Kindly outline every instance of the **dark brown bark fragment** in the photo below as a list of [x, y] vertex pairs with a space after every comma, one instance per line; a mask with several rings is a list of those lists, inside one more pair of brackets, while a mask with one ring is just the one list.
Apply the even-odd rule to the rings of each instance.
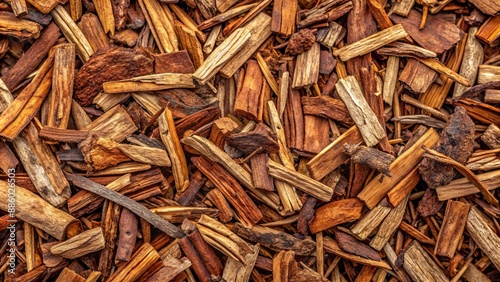
[[341, 249], [346, 252], [366, 258], [378, 261], [382, 260], [381, 258], [377, 251], [376, 251], [369, 246], [361, 242], [352, 236], [346, 233], [339, 231], [335, 231], [335, 237]]
[[131, 49], [119, 47], [100, 48], [82, 67], [75, 78], [74, 91], [74, 96], [77, 102], [83, 106], [91, 105], [93, 98], [103, 90], [102, 83], [110, 81], [115, 81], [145, 75], [153, 73], [153, 57], [147, 49], [143, 48]]
[[[475, 127], [474, 123], [467, 114], [464, 108], [456, 106], [454, 114], [450, 115], [449, 121], [447, 123], [441, 134], [440, 139], [433, 149], [450, 157], [460, 163], [464, 165], [472, 153], [473, 149]], [[453, 167], [450, 165], [443, 164], [433, 160], [426, 158], [420, 163], [419, 171], [422, 176], [422, 179], [427, 183], [430, 188], [434, 188], [438, 186], [448, 184], [455, 177], [456, 173]]]

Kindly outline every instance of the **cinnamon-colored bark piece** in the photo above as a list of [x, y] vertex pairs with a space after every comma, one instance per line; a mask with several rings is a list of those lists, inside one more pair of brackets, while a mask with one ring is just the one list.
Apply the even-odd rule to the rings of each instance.
[[175, 52], [154, 55], [154, 74], [163, 73], [194, 73], [195, 69], [193, 63], [190, 58], [186, 50], [183, 50]]
[[363, 257], [369, 259], [380, 261], [381, 258], [377, 251], [376, 251], [369, 246], [364, 244], [352, 236], [346, 233], [339, 231], [335, 231], [335, 238], [339, 245], [341, 249], [345, 252]]
[[457, 201], [448, 201], [446, 208], [445, 215], [443, 221], [435, 247], [434, 254], [451, 258], [455, 255], [459, 242], [463, 235], [464, 230], [467, 220], [467, 216], [469, 212], [470, 206], [469, 204]]
[[277, 143], [269, 134], [261, 132], [257, 132], [246, 132], [236, 133], [229, 135], [226, 139], [227, 144], [236, 148], [248, 154], [260, 149], [264, 152], [269, 153], [276, 153], [279, 151], [279, 147]]
[[[464, 164], [471, 154], [473, 149], [474, 131], [474, 124], [473, 122], [462, 107], [456, 107], [454, 114], [450, 115], [449, 121], [441, 134], [440, 139], [434, 148], [439, 152], [444, 154], [461, 163]], [[424, 159], [419, 167], [419, 171], [422, 176], [422, 179], [432, 188], [442, 185], [448, 184], [455, 176], [455, 169], [450, 165], [445, 165], [429, 159]]]
[[[459, 29], [456, 25], [432, 15], [428, 15], [424, 29], [419, 29], [422, 15], [418, 12], [412, 9], [407, 17], [404, 17], [393, 14], [389, 17], [396, 23], [401, 23], [412, 39], [413, 39], [423, 47], [438, 54], [440, 54], [454, 46], [463, 36], [463, 31]], [[435, 31], [439, 30], [439, 32]]]
[[129, 261], [132, 255], [133, 251], [136, 241], [138, 233], [138, 221], [137, 216], [128, 210], [129, 209], [123, 208], [120, 216], [119, 227], [119, 236], [118, 240], [116, 253], [115, 260], [124, 261]]
[[260, 97], [262, 93], [262, 88], [264, 80], [263, 75], [257, 61], [253, 60], [248, 61], [242, 87], [241, 88], [236, 95], [234, 107], [234, 111], [236, 114], [251, 120], [258, 121], [262, 121], [262, 115], [259, 115], [259, 111], [262, 106], [260, 102]]
[[419, 93], [423, 93], [427, 91], [438, 77], [438, 73], [416, 60], [417, 59], [409, 58], [405, 66], [398, 79], [402, 82], [405, 87], [412, 92]]
[[[104, 82], [126, 79], [153, 73], [153, 58], [149, 51], [140, 48], [136, 50], [119, 47], [108, 47], [110, 48], [99, 49], [81, 68], [75, 78], [74, 92], [74, 97], [81, 105], [86, 106], [90, 105], [94, 97], [102, 91]], [[93, 81], [93, 83], [88, 83], [88, 81]]]
[[352, 199], [347, 199], [335, 201], [329, 203], [315, 210], [315, 218], [310, 222], [309, 227], [311, 233], [316, 233], [327, 229], [332, 227], [343, 223], [355, 221], [361, 217], [361, 211], [363, 207], [363, 203], [359, 200], [355, 198], [350, 198]]
[[345, 105], [342, 100], [333, 98], [328, 96], [313, 97], [309, 97], [303, 96], [301, 99], [304, 114], [316, 115], [335, 120], [347, 125], [353, 125], [353, 122]]

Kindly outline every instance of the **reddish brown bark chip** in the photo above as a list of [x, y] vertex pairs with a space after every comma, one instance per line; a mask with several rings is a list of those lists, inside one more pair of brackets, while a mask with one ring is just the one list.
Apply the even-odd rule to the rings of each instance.
[[[473, 150], [474, 135], [475, 127], [473, 122], [462, 107], [456, 107], [454, 114], [452, 114], [446, 126], [441, 133], [440, 139], [433, 149], [450, 157], [464, 165]], [[434, 188], [438, 186], [448, 184], [455, 176], [455, 169], [450, 165], [443, 164], [430, 159], [424, 159], [419, 166], [419, 171], [422, 176], [422, 179], [427, 183], [430, 188]]]
[[289, 43], [285, 51], [291, 55], [294, 55], [299, 54], [311, 48], [314, 43], [316, 39], [315, 33], [311, 30], [309, 29], [302, 29], [295, 33], [290, 37], [290, 39]]
[[91, 104], [94, 97], [102, 91], [104, 82], [120, 80], [153, 73], [153, 57], [148, 50], [144, 48], [130, 49], [119, 47], [100, 48], [82, 67], [75, 78], [74, 91], [74, 96], [77, 102], [83, 106], [87, 106]]
[[352, 254], [360, 256], [366, 258], [378, 261], [382, 260], [381, 259], [380, 254], [369, 246], [361, 242], [354, 237], [346, 233], [339, 231], [335, 231], [335, 237], [341, 249], [346, 252]]
[[439, 201], [437, 195], [436, 191], [433, 189], [428, 188], [425, 193], [423, 197], [420, 201], [417, 207], [417, 210], [421, 216], [425, 217], [437, 214], [437, 213], [442, 207], [444, 203]]

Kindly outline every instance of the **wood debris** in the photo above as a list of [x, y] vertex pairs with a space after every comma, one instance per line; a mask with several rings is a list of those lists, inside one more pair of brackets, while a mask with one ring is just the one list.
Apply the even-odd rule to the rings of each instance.
[[335, 281], [498, 281], [500, 276], [500, 194], [500, 3], [496, 0], [410, 0], [388, 1], [364, 0], [271, 0], [253, 1], [221, 0], [7, 0], [0, 3], [0, 251], [0, 281], [202, 281], [316, 282]]

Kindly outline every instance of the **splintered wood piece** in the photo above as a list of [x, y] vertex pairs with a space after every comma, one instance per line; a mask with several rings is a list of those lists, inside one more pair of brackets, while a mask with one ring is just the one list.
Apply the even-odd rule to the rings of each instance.
[[365, 99], [359, 84], [354, 76], [349, 76], [339, 80], [336, 85], [336, 88], [339, 95], [344, 102], [354, 122], [357, 126], [362, 137], [368, 147], [371, 147], [377, 144], [380, 140], [386, 136], [385, 130], [382, 127], [377, 117], [372, 110]]
[[[34, 193], [23, 187], [16, 185], [15, 189], [16, 195], [16, 206], [15, 217], [20, 220], [24, 221], [46, 232], [58, 240], [63, 240], [68, 232], [71, 234], [79, 229], [81, 225], [79, 221], [69, 214], [53, 206]], [[7, 212], [8, 208], [9, 197], [7, 195], [11, 185], [4, 181], [0, 181], [0, 205], [1, 209]], [[38, 212], [33, 212], [35, 210]]]
[[192, 1], [196, 3], [196, 5], [205, 19], [207, 19], [212, 18], [215, 14], [216, 12], [215, 1], [203, 0], [199, 0], [201, 1]]
[[96, 135], [90, 135], [90, 136], [80, 143], [79, 143], [78, 147], [82, 154], [89, 170], [101, 170], [106, 168], [115, 166], [120, 163], [132, 160], [118, 149], [118, 144], [112, 140], [108, 138], [103, 138]]
[[244, 282], [249, 281], [259, 254], [259, 244], [255, 245], [251, 245], [251, 253], [245, 255], [246, 265], [230, 257], [228, 259], [225, 266], [224, 270], [221, 277], [227, 281]]
[[78, 258], [90, 253], [98, 251], [104, 248], [105, 244], [104, 236], [103, 235], [103, 231], [101, 227], [97, 227], [83, 232], [65, 241], [59, 243], [51, 247], [50, 250], [52, 254], [61, 256], [65, 258], [72, 259]]
[[47, 55], [49, 51], [59, 38], [61, 34], [59, 29], [55, 23], [52, 23], [47, 26], [40, 36], [18, 61], [2, 76], [3, 82], [7, 85], [8, 89], [13, 90], [29, 75], [35, 70]]
[[498, 120], [500, 119], [500, 108], [492, 106], [488, 104], [480, 102], [476, 100], [468, 98], [460, 98], [456, 100], [454, 98], [452, 101], [452, 105], [456, 106], [460, 106], [466, 109], [468, 115], [472, 118], [486, 124], [498, 124]]
[[203, 63], [195, 72], [193, 76], [200, 84], [205, 84], [233, 58], [244, 46], [249, 40], [252, 34], [250, 30], [246, 28], [239, 28], [228, 37], [207, 57]]
[[211, 54], [215, 47], [217, 39], [222, 29], [222, 25], [220, 24], [215, 26], [214, 26], [210, 32], [203, 47], [203, 52], [207, 55]]
[[379, 268], [387, 269], [391, 269], [391, 266], [382, 260], [378, 261], [365, 258], [357, 255], [351, 254], [345, 252], [339, 247], [338, 242], [328, 237], [324, 237], [324, 247], [325, 251], [333, 254], [350, 261], [364, 265], [371, 266]]
[[232, 6], [237, 2], [239, 2], [236, 0], [217, 0], [215, 1], [217, 9], [222, 13], [229, 9]]
[[298, 266], [295, 260], [295, 252], [282, 250], [274, 257], [272, 261], [273, 281], [276, 282], [288, 282], [290, 278], [294, 276], [298, 271]]
[[311, 48], [306, 51], [301, 53], [297, 56], [297, 60], [295, 64], [295, 67], [292, 85], [294, 89], [307, 87], [311, 86], [316, 83], [317, 83], [319, 75], [320, 57], [320, 46], [318, 43], [314, 43]]
[[374, 208], [368, 212], [351, 227], [351, 232], [355, 235], [362, 240], [365, 240], [382, 222], [392, 209], [385, 199], [384, 199]]
[[155, 91], [176, 88], [195, 88], [191, 74], [171, 73], [162, 73], [156, 74], [142, 76], [116, 81], [103, 82], [103, 90], [107, 93], [121, 93], [145, 91]]
[[298, 7], [298, 1], [292, 0], [278, 0], [273, 2], [273, 9], [272, 16], [271, 31], [278, 33], [287, 37], [295, 32], [295, 24], [296, 14]]
[[245, 192], [241, 186], [238, 183], [222, 166], [203, 157], [191, 159], [193, 163], [219, 190], [234, 207], [237, 213], [238, 217], [246, 227], [250, 227], [256, 224], [263, 216], [255, 204]]
[[418, 167], [416, 167], [410, 172], [398, 183], [387, 193], [387, 199], [390, 204], [394, 207], [398, 206], [401, 201], [413, 190], [421, 179], [420, 175], [418, 171]]
[[188, 52], [191, 59], [193, 63], [195, 68], [197, 68], [201, 66], [204, 60], [204, 58], [201, 44], [197, 38], [195, 31], [194, 31], [187, 26], [178, 21], [175, 21], [174, 24], [175, 29], [180, 45]]
[[485, 219], [485, 215], [480, 212], [478, 208], [473, 206], [470, 210], [468, 215], [466, 224], [467, 230], [473, 239], [474, 241], [489, 258], [496, 268], [500, 270], [500, 255], [497, 250], [500, 248], [500, 238], [491, 228], [488, 223]]
[[27, 15], [28, 11], [27, 5], [25, 0], [7, 0], [9, 1], [4, 1], [6, 2], [9, 4], [10, 4], [12, 10], [16, 17], [23, 17]]
[[424, 282], [429, 280], [436, 281], [448, 282], [449, 280], [439, 267], [434, 261], [431, 257], [421, 246], [417, 241], [413, 241], [408, 248], [402, 251], [403, 252], [399, 255], [403, 257], [402, 261], [402, 265], [414, 281]]
[[52, 87], [52, 91], [49, 96], [49, 111], [46, 125], [65, 129], [68, 125], [70, 115], [73, 92], [74, 75], [75, 67], [75, 45], [70, 43], [71, 44], [62, 44], [55, 47], [55, 53], [53, 74]]
[[[468, 33], [463, 57], [461, 65], [459, 74], [466, 79], [467, 79], [473, 84], [475, 83], [476, 77], [478, 73], [478, 67], [482, 64], [484, 55], [482, 46], [478, 40], [475, 36], [479, 28], [476, 27], [470, 27]], [[462, 85], [456, 84], [453, 93], [453, 97], [460, 97], [466, 90], [471, 89]]]
[[100, 48], [109, 47], [109, 39], [104, 31], [100, 22], [98, 16], [92, 13], [87, 13], [83, 15], [78, 23], [78, 26], [82, 32], [86, 37], [94, 52], [95, 52]]
[[438, 77], [438, 73], [432, 69], [415, 59], [409, 58], [405, 66], [398, 79], [406, 88], [412, 92], [419, 93], [423, 93], [427, 91]]
[[[280, 92], [278, 84], [273, 75], [267, 63], [259, 52], [255, 56], [263, 74], [268, 84], [273, 92], [277, 95], [281, 95]], [[285, 71], [282, 76], [282, 80], [284, 77], [286, 81], [282, 81], [282, 87], [288, 86], [289, 74]]]
[[445, 214], [443, 221], [443, 225], [441, 227], [434, 251], [435, 255], [445, 256], [451, 259], [455, 254], [455, 252], [462, 237], [470, 207], [469, 204], [458, 201], [448, 201], [447, 204]]
[[108, 32], [112, 35], [114, 35], [115, 31], [115, 19], [113, 13], [113, 8], [111, 2], [106, 0], [94, 0], [93, 2], [98, 16], [100, 20], [105, 33], [109, 33]]
[[401, 1], [392, 3], [394, 4], [392, 5], [389, 13], [394, 13], [401, 16], [406, 17], [407, 17], [410, 12], [410, 11], [415, 3], [415, 0], [403, 0]]
[[236, 7], [228, 11], [224, 12], [209, 19], [208, 19], [200, 24], [197, 28], [200, 30], [205, 30], [213, 26], [217, 25], [248, 11], [257, 5], [256, 3], [252, 3], [254, 4], [245, 5], [238, 7]]
[[125, 281], [129, 282], [136, 281], [140, 277], [154, 265], [160, 258], [160, 256], [153, 246], [145, 242], [133, 255], [130, 260], [126, 263], [122, 265], [111, 275], [107, 281], [112, 282]]
[[[402, 24], [404, 28], [412, 38], [414, 40], [421, 46], [438, 54], [440, 54], [454, 46], [463, 36], [463, 31], [458, 28], [455, 24], [446, 21], [436, 16], [428, 15], [424, 29], [419, 28], [422, 16], [420, 13], [413, 9], [409, 13], [407, 17], [399, 16], [394, 14], [389, 17], [397, 24]], [[439, 30], [439, 32], [435, 31]]]
[[244, 264], [247, 264], [246, 257], [249, 254], [253, 253], [253, 248], [246, 242], [221, 223], [203, 214], [197, 223], [197, 227], [206, 242], [226, 255]]
[[310, 115], [304, 115], [304, 122], [305, 132], [303, 148], [304, 151], [318, 154], [322, 150], [329, 145], [329, 132], [330, 126], [328, 120], [324, 118], [316, 116]]
[[337, 168], [349, 158], [349, 156], [343, 152], [343, 145], [347, 143], [357, 144], [363, 141], [362, 135], [360, 133], [357, 126], [353, 126], [345, 132], [307, 163], [307, 167], [313, 179], [320, 180], [333, 171]]
[[166, 4], [163, 4], [156, 0], [140, 0], [138, 1], [145, 16], [147, 22], [152, 32], [154, 38], [161, 53], [168, 53], [172, 52], [179, 51], [178, 46], [178, 40], [175, 33], [174, 28], [174, 24], [173, 19], [171, 13]]
[[191, 261], [186, 257], [181, 257], [180, 259], [170, 256], [163, 258], [162, 261], [164, 266], [159, 270], [149, 277], [146, 281], [151, 282], [170, 281], [176, 277], [184, 271], [188, 270], [192, 265]]
[[[66, 178], [73, 183], [73, 185], [91, 192], [127, 208], [135, 214], [142, 218], [168, 235], [175, 238], [180, 238], [184, 236], [184, 233], [178, 228], [147, 209], [146, 207], [127, 197], [109, 189], [82, 176], [71, 174], [66, 174]], [[132, 258], [130, 262], [132, 262]]]
[[394, 94], [396, 90], [396, 83], [398, 79], [399, 63], [399, 58], [395, 56], [389, 56], [387, 63], [386, 69], [383, 86], [383, 101], [392, 106]]
[[182, 143], [193, 148], [209, 159], [220, 164], [238, 180], [262, 201], [272, 208], [278, 210], [279, 198], [277, 195], [257, 189], [253, 186], [252, 177], [250, 173], [234, 160], [231, 158], [223, 151], [208, 140], [199, 136], [195, 135], [182, 139]]
[[170, 159], [172, 163], [172, 170], [174, 178], [175, 184], [176, 189], [178, 193], [182, 193], [189, 185], [189, 173], [186, 160], [185, 155], [178, 137], [172, 114], [172, 112], [166, 107], [164, 113], [160, 115], [158, 119], [161, 137], [163, 143], [167, 149]]
[[477, 268], [474, 264], [470, 264], [465, 271], [462, 276], [465, 280], [471, 282], [480, 281], [491, 282], [490, 278], [487, 276]]
[[80, 59], [84, 62], [88, 61], [90, 57], [94, 52], [89, 42], [85, 36], [76, 24], [71, 18], [68, 12], [67, 12], [62, 5], [58, 5], [50, 12], [55, 22], [59, 27], [67, 40], [75, 45], [77, 53]]
[[251, 20], [253, 19], [267, 7], [272, 1], [273, 0], [265, 0], [261, 1], [247, 13], [242, 17], [233, 22], [232, 22], [225, 27], [223, 31], [223, 36], [227, 36], [231, 33], [236, 29], [247, 23]]
[[484, 102], [487, 103], [492, 104], [496, 104], [500, 103], [500, 90], [489, 89], [485, 91], [485, 93]]
[[414, 143], [411, 147], [398, 157], [396, 159], [390, 166], [389, 171], [392, 176], [391, 178], [385, 177], [381, 180], [382, 174], [374, 177], [372, 181], [370, 181], [358, 195], [358, 198], [364, 201], [366, 206], [371, 209], [375, 207], [391, 188], [404, 178], [407, 174], [411, 172], [420, 161], [425, 151], [420, 146], [432, 146], [439, 140], [439, 134], [434, 129], [430, 128], [427, 132]]
[[34, 39], [38, 38], [40, 36], [40, 32], [42, 28], [38, 23], [23, 19], [19, 19], [13, 13], [2, 11], [0, 14], [0, 34], [15, 37], [21, 40]]
[[54, 281], [58, 282], [71, 281], [78, 282], [84, 282], [86, 281], [85, 278], [78, 274], [74, 271], [66, 267], [61, 271], [61, 272], [58, 277], [57, 280]]
[[133, 133], [138, 129], [128, 113], [121, 105], [117, 105], [111, 109], [95, 120], [84, 129], [90, 132], [94, 132], [100, 136], [109, 138], [118, 143], [122, 141]]
[[209, 278], [210, 274], [208, 271], [199, 254], [192, 244], [188, 237], [186, 236], [178, 240], [178, 243], [183, 252], [190, 261], [191, 261], [193, 270], [199, 278], [201, 282], [209, 282]]
[[410, 195], [407, 195], [396, 207], [392, 209], [381, 224], [377, 233], [373, 238], [370, 243], [371, 247], [377, 250], [381, 250], [384, 246], [394, 234], [400, 225], [402, 221]]
[[[2, 158], [2, 163], [0, 163], [0, 168], [4, 173], [8, 173], [9, 169], [14, 168], [19, 164], [19, 161], [9, 147], [6, 142], [0, 141], [0, 155]], [[267, 168], [264, 162], [264, 167], [266, 167], [266, 172]], [[267, 176], [272, 179], [268, 174]], [[267, 164], [267, 159], [266, 162]]]
[[487, 83], [491, 81], [496, 81], [500, 79], [500, 67], [498, 66], [484, 65], [480, 65], [479, 67], [479, 71], [477, 77], [477, 83], [479, 84], [483, 84]]
[[309, 227], [311, 233], [316, 233], [325, 230], [334, 226], [348, 222], [355, 221], [361, 217], [361, 211], [363, 207], [363, 203], [357, 199], [353, 198], [351, 199], [347, 199], [335, 201], [329, 203], [315, 210], [315, 215], [314, 219], [310, 222]]
[[180, 8], [175, 4], [172, 3], [168, 5], [170, 8], [181, 22], [194, 32], [199, 39], [201, 43], [203, 43], [207, 40], [207, 36], [202, 32], [200, 30], [197, 25], [197, 24], [185, 11]]
[[81, 19], [82, 13], [82, 0], [70, 0], [69, 3], [69, 11], [71, 15], [71, 19], [76, 22]]
[[56, 7], [59, 3], [59, 1], [55, 0], [26, 0], [29, 4], [33, 5], [36, 9], [45, 14], [47, 14]]
[[442, 63], [438, 60], [433, 58], [423, 58], [415, 57], [418, 61], [424, 64], [430, 68], [441, 74], [462, 85], [468, 87], [472, 86], [470, 81], [449, 68]]
[[382, 55], [392, 56], [405, 57], [412, 57], [435, 58], [437, 54], [424, 48], [414, 45], [406, 43], [400, 42], [393, 42], [384, 47], [378, 49], [376, 53]]
[[346, 30], [344, 27], [333, 21], [332, 21], [328, 23], [328, 27], [320, 29], [318, 31], [316, 35], [316, 41], [326, 47], [331, 48], [335, 45], [345, 36]]
[[118, 144], [117, 147], [120, 151], [126, 155], [131, 159], [138, 162], [159, 166], [164, 166], [169, 167], [171, 166], [171, 162], [166, 151], [163, 149], [148, 147], [131, 145], [127, 144]]
[[316, 198], [325, 202], [328, 202], [331, 198], [333, 194], [333, 188], [325, 185], [296, 171], [281, 165], [269, 159], [267, 165], [269, 169], [269, 174], [276, 179], [283, 181], [300, 190]]
[[435, 245], [435, 244], [434, 240], [425, 235], [416, 228], [409, 224], [404, 221], [403, 220], [400, 224], [399, 228], [406, 233], [411, 237], [423, 244], [426, 244]]
[[344, 148], [344, 152], [350, 155], [353, 162], [366, 165], [373, 169], [375, 169], [380, 172], [390, 177], [389, 168], [390, 164], [395, 160], [394, 156], [375, 149], [355, 144], [346, 143], [343, 147]]
[[[224, 77], [228, 78], [234, 75], [238, 70], [257, 50], [272, 34], [271, 29], [271, 17], [267, 16], [266, 14], [261, 12], [250, 21], [241, 28], [249, 30], [251, 35], [248, 41], [242, 45], [241, 49], [235, 55], [230, 58], [227, 62], [220, 70], [220, 74]], [[228, 38], [232, 36], [233, 32]]]
[[405, 29], [401, 24], [398, 24], [371, 35], [356, 42], [345, 46], [339, 49], [334, 51], [334, 56], [339, 56], [342, 61], [347, 61], [353, 58], [367, 54], [378, 49], [379, 48], [392, 42], [409, 36]]
[[382, 29], [386, 29], [392, 26], [394, 26], [393, 25], [386, 12], [383, 6], [380, 2], [373, 0], [368, 0], [367, 2], [371, 12], [375, 20], [379, 25]]
[[494, 124], [490, 124], [487, 129], [483, 134], [480, 139], [487, 145], [491, 148], [494, 149], [500, 148], [500, 137], [499, 139], [500, 133], [500, 128]]
[[290, 250], [295, 251], [296, 255], [307, 256], [311, 254], [315, 250], [316, 246], [315, 242], [308, 238], [304, 239], [299, 239], [290, 234], [274, 229], [257, 225], [251, 228], [246, 228], [237, 223], [234, 227], [234, 233], [246, 239], [276, 251], [285, 250]]
[[263, 83], [264, 83], [263, 75], [258, 64], [256, 60], [249, 60], [247, 63], [247, 67], [245, 73], [245, 75], [242, 86], [237, 93], [234, 104], [234, 112], [238, 115], [246, 118], [250, 120], [258, 121], [262, 121], [262, 115], [259, 116], [259, 112], [263, 109], [259, 109], [263, 106], [260, 103], [262, 92]]
[[477, 33], [476, 32], [476, 37], [487, 44], [491, 44], [500, 37], [500, 29], [498, 29], [498, 25], [500, 22], [500, 16], [495, 16], [487, 19], [480, 27]]

